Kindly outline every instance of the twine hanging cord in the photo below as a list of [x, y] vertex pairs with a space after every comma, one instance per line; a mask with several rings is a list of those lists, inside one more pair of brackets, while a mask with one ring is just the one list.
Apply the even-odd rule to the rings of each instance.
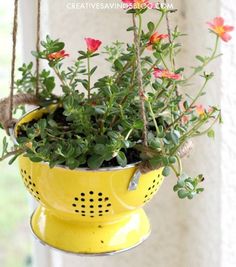
[[[18, 6], [19, 0], [14, 0], [14, 16], [13, 21], [12, 44], [12, 52], [11, 73], [10, 96], [7, 98], [0, 100], [0, 122], [2, 126], [6, 131], [9, 135], [9, 128], [13, 127], [16, 121], [12, 116], [14, 109], [20, 105], [33, 105], [38, 106], [39, 104], [38, 91], [39, 93], [39, 61], [40, 60], [36, 59], [36, 95], [26, 94], [22, 94], [14, 95], [15, 76], [16, 52], [17, 35], [18, 27]], [[41, 0], [38, 0], [37, 26], [37, 33], [36, 48], [39, 52], [40, 36], [40, 19], [41, 11], [40, 13], [41, 5]]]
[[[40, 33], [41, 27], [40, 29], [41, 23], [41, 0], [38, 0], [37, 13], [37, 24], [36, 47], [36, 51], [39, 52], [40, 50]], [[36, 57], [36, 92], [35, 92], [37, 97], [39, 94], [39, 77], [40, 65], [40, 61], [38, 57]]]
[[15, 72], [16, 53], [17, 31], [18, 31], [18, 0], [15, 0], [14, 5], [14, 11], [13, 26], [12, 41], [13, 45], [12, 52], [12, 56], [11, 75], [11, 79], [10, 94], [10, 98], [9, 115], [9, 119], [8, 123], [11, 124], [12, 119], [13, 107], [13, 100], [14, 90]]

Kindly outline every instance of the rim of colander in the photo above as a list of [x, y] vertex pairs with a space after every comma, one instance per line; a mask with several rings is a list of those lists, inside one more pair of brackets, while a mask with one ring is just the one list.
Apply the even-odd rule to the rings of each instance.
[[[86, 167], [82, 168], [76, 168], [72, 170], [68, 167], [63, 165], [57, 165], [52, 168], [60, 168], [69, 170], [73, 171], [77, 170], [91, 172], [96, 172], [111, 171], [115, 171], [129, 169], [137, 167], [137, 165], [142, 161], [140, 161], [130, 164], [129, 164], [124, 167], [119, 166], [113, 167], [105, 167], [97, 169], [90, 169]], [[31, 113], [41, 109], [46, 109], [46, 107], [37, 107], [25, 113], [22, 117], [17, 120], [13, 128], [10, 128], [9, 131], [10, 135], [12, 140], [15, 145], [19, 145], [16, 139], [16, 132], [19, 122]], [[48, 162], [40, 162], [40, 164], [50, 165], [49, 164]]]

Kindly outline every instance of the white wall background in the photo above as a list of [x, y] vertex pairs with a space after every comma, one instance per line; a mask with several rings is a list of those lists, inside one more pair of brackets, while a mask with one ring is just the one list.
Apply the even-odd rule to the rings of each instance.
[[[221, 50], [226, 56], [213, 64], [208, 68], [216, 73], [216, 77], [209, 87], [206, 101], [221, 104], [224, 116], [224, 125], [217, 129], [217, 134], [215, 142], [206, 138], [200, 138], [196, 141], [195, 150], [191, 158], [185, 161], [185, 167], [188, 172], [194, 175], [203, 172], [207, 178], [205, 183], [206, 193], [192, 201], [180, 201], [172, 191], [175, 182], [174, 178], [168, 178], [157, 197], [147, 208], [153, 227], [153, 232], [149, 240], [139, 247], [127, 253], [111, 257], [93, 258], [84, 258], [54, 253], [38, 245], [37, 250], [44, 255], [45, 263], [41, 256], [37, 260], [37, 267], [64, 267], [79, 266], [88, 267], [145, 266], [152, 267], [156, 266], [167, 267], [236, 267], [236, 230], [234, 226], [236, 219], [236, 179], [234, 166], [236, 155], [235, 111], [236, 97], [235, 85], [236, 81], [236, 37], [234, 33], [234, 40], [228, 44], [222, 43]], [[58, 37], [67, 42], [67, 51], [71, 53], [71, 58], [76, 57], [76, 53], [70, 51], [76, 51], [85, 46], [83, 38], [88, 36], [102, 39], [105, 45], [116, 39], [126, 40], [131, 37], [124, 30], [129, 24], [129, 17], [120, 10], [80, 10], [68, 9], [67, 4], [73, 0], [62, 0], [58, 1], [46, 0], [43, 8], [44, 20], [44, 36], [49, 32], [54, 37]], [[212, 40], [209, 36], [205, 22], [210, 20], [218, 15], [224, 16], [230, 25], [236, 25], [236, 6], [233, 0], [213, 0], [209, 1], [201, 0], [173, 0], [173, 5], [179, 9], [178, 15], [173, 15], [172, 24], [178, 23], [182, 31], [190, 35], [184, 38], [185, 48], [179, 59], [179, 65], [192, 66], [194, 55], [207, 52], [206, 47], [212, 46]], [[32, 0], [23, 0], [23, 5], [24, 37], [26, 42], [25, 51], [34, 50], [34, 26], [33, 17], [28, 14], [34, 10]], [[194, 92], [199, 80], [194, 85], [188, 88], [189, 92]], [[99, 71], [103, 75], [106, 71], [105, 67]], [[88, 2], [110, 2], [93, 0]], [[73, 2], [84, 2], [78, 0]]]

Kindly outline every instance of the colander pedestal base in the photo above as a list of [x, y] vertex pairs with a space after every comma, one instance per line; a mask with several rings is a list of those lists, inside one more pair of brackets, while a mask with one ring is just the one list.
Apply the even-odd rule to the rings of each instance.
[[41, 206], [39, 206], [32, 216], [31, 221], [31, 227], [34, 234], [42, 243], [63, 251], [78, 254], [96, 255], [113, 254], [119, 252], [125, 251], [142, 243], [150, 234], [150, 223], [143, 209], [138, 209], [134, 211], [125, 213], [119, 217], [110, 215], [101, 219], [95, 217], [93, 222], [84, 220], [68, 220], [53, 214], [47, 209]]

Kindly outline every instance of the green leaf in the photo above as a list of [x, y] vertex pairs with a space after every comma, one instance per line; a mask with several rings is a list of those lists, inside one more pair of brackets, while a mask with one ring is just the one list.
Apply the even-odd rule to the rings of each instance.
[[41, 53], [40, 52], [32, 51], [31, 53], [34, 57], [39, 58], [41, 57]]
[[166, 177], [170, 175], [170, 171], [171, 172], [169, 167], [166, 166], [166, 168], [165, 166], [162, 172], [162, 175]]
[[106, 148], [105, 145], [101, 144], [96, 144], [94, 148], [94, 152], [99, 155], [103, 155], [105, 151]]
[[205, 61], [204, 57], [203, 57], [199, 55], [197, 55], [196, 58], [197, 59], [201, 62], [204, 63]]
[[100, 155], [96, 155], [96, 154], [94, 155], [89, 158], [87, 163], [88, 163], [89, 168], [94, 169], [99, 169], [97, 168], [101, 167], [102, 164], [104, 160], [104, 157]]
[[116, 71], [120, 71], [123, 70], [123, 66], [120, 60], [116, 59], [118, 60], [115, 60], [114, 64]]
[[36, 163], [41, 162], [42, 162], [42, 159], [41, 158], [36, 156], [34, 156], [30, 157], [30, 159], [31, 161]]
[[144, 125], [143, 121], [139, 120], [138, 120], [134, 122], [133, 127], [135, 129], [143, 129]]
[[171, 131], [170, 136], [174, 144], [177, 145], [179, 144], [179, 136], [176, 131], [173, 132], [172, 133]]
[[169, 160], [170, 164], [175, 164], [176, 162], [176, 157], [172, 156], [168, 158], [170, 159]]
[[182, 189], [178, 191], [178, 195], [180, 199], [184, 199], [185, 198], [190, 194], [185, 190]]
[[127, 28], [127, 31], [134, 31], [135, 27], [132, 26], [132, 27]]
[[127, 164], [127, 159], [125, 154], [121, 151], [119, 151], [116, 157], [118, 163], [121, 167], [125, 167]]
[[173, 191], [176, 192], [180, 189], [178, 185], [177, 184], [173, 187]]
[[13, 164], [18, 157], [18, 156], [22, 154], [23, 153], [19, 153], [15, 155], [14, 156], [14, 157], [10, 159], [9, 164], [8, 162], [9, 165]]
[[47, 127], [47, 123], [46, 119], [41, 119], [40, 121], [39, 119], [38, 126], [40, 130], [40, 133], [43, 133], [44, 132], [46, 127]]
[[210, 138], [213, 138], [214, 140], [215, 136], [215, 131], [212, 129], [207, 132], [207, 136]]
[[177, 181], [177, 185], [181, 188], [185, 186], [185, 179], [180, 179]]
[[148, 28], [149, 32], [153, 32], [155, 28], [155, 26], [153, 22], [149, 22], [147, 26], [148, 26]]
[[66, 165], [72, 170], [78, 167], [78, 161], [75, 159], [71, 157], [72, 158], [67, 159], [66, 161]]
[[93, 67], [95, 68], [92, 68], [91, 72], [90, 70], [90, 75], [93, 75], [97, 68], [97, 66]]

